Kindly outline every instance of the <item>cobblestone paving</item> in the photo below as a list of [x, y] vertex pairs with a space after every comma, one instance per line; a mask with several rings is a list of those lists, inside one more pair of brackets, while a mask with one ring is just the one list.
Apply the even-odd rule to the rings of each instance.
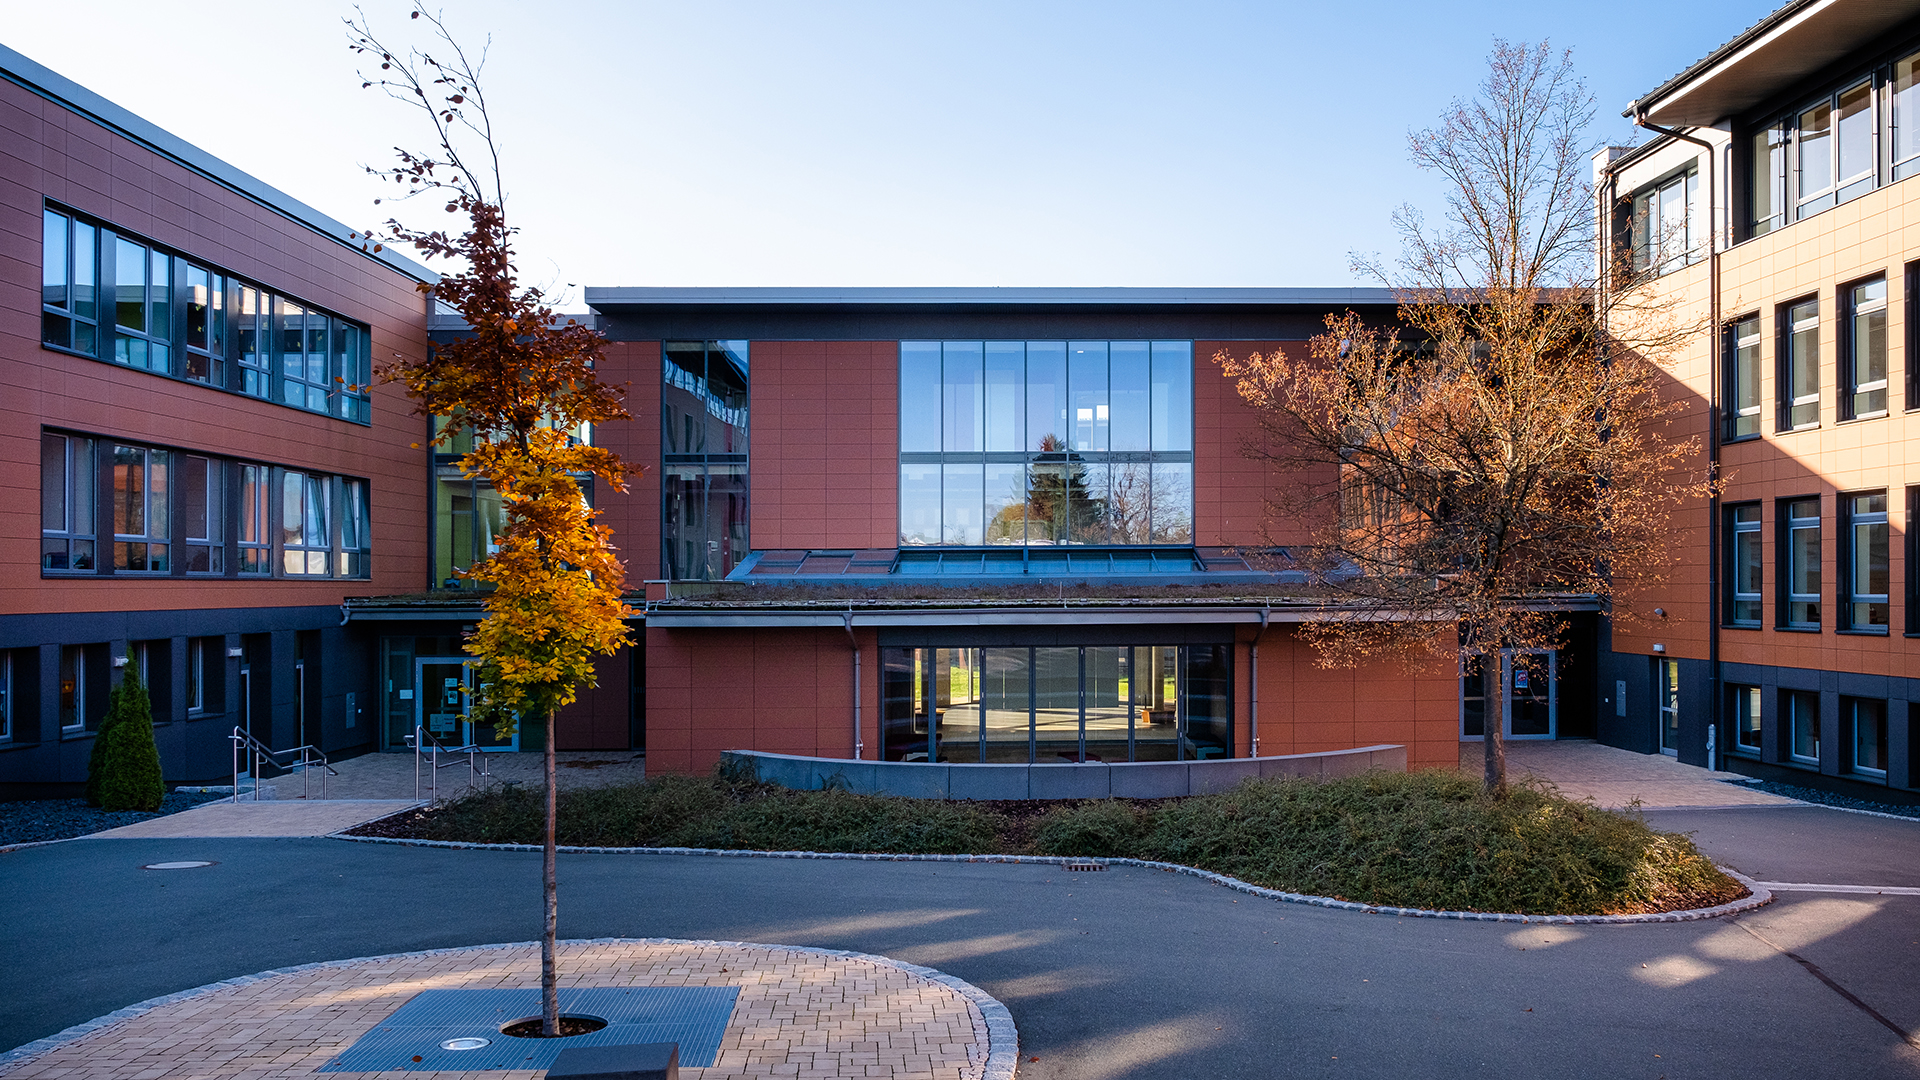
[[[1553, 784], [1563, 795], [1577, 800], [1590, 799], [1600, 807], [1623, 808], [1638, 798], [1643, 808], [1724, 806], [1797, 805], [1796, 801], [1723, 781], [1735, 774], [1710, 771], [1661, 754], [1640, 754], [1584, 740], [1508, 741], [1505, 746], [1510, 778], [1530, 773]], [[1462, 771], [1478, 777], [1483, 769], [1483, 743], [1461, 742], [1460, 765]]]
[[[919, 975], [870, 960], [765, 945], [637, 942], [563, 942], [558, 957], [563, 1008], [570, 987], [735, 986], [742, 988], [713, 1067], [680, 1069], [687, 1080], [738, 1077], [976, 1080], [985, 1073], [989, 1031], [980, 1010], [956, 990]], [[6, 1075], [9, 1080], [285, 1080], [309, 1076], [422, 989], [434, 988], [518, 988], [539, 986], [539, 948], [530, 945], [381, 958], [284, 974], [194, 996], [109, 1025], [29, 1061]], [[353, 1080], [399, 1075], [427, 1080], [535, 1080], [544, 1070], [491, 1071], [333, 1072], [317, 1076]]]
[[317, 801], [214, 802], [177, 813], [92, 834], [93, 839], [244, 837], [312, 837], [323, 836], [399, 812], [417, 804], [409, 800], [347, 800]]
[[[339, 776], [326, 776], [323, 794], [317, 777], [310, 786], [312, 800], [414, 799], [416, 788], [415, 754], [409, 753], [369, 753], [334, 764]], [[470, 769], [469, 754], [440, 754], [436, 795], [442, 799], [459, 797], [470, 788], [515, 783], [539, 788], [543, 777], [542, 753], [534, 752], [494, 752], [476, 755]], [[628, 750], [559, 752], [556, 773], [559, 788], [592, 787], [643, 780], [645, 773], [645, 754]], [[300, 798], [304, 795], [302, 777], [288, 774], [268, 781], [281, 802]], [[423, 755], [418, 771], [419, 799], [430, 800], [436, 798], [435, 781]], [[475, 774], [483, 766], [491, 775], [490, 779]]]

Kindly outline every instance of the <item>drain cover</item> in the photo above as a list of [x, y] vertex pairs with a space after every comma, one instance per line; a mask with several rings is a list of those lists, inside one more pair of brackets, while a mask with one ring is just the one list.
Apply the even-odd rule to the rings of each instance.
[[157, 870], [176, 870], [198, 868], [216, 865], [210, 861], [172, 861], [144, 865], [142, 869]]
[[739, 993], [739, 987], [563, 988], [560, 995], [561, 1012], [605, 1018], [607, 1027], [583, 1035], [552, 1039], [499, 1038], [502, 1025], [541, 1012], [539, 989], [439, 989], [420, 991], [317, 1072], [546, 1070], [562, 1049], [579, 1046], [610, 1046], [670, 1042], [679, 1043], [683, 1066], [712, 1067]]
[[1107, 867], [1099, 862], [1069, 862], [1063, 863], [1063, 868], [1068, 871], [1104, 871]]

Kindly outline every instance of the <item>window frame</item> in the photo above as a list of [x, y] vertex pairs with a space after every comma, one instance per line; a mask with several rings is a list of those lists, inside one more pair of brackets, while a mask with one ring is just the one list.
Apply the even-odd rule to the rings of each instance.
[[[1840, 709], [1846, 728], [1846, 740], [1844, 747], [1847, 753], [1846, 770], [1849, 774], [1885, 781], [1887, 777], [1889, 709], [1887, 699], [1855, 696], [1841, 696]], [[1863, 707], [1878, 706], [1877, 733], [1875, 750], [1881, 763], [1878, 767], [1860, 764], [1861, 738], [1861, 715]]]
[[[111, 574], [149, 577], [172, 576], [172, 452], [167, 449], [114, 439], [102, 441], [109, 448], [107, 456], [112, 477], [112, 546]], [[129, 490], [121, 481], [123, 467], [138, 468], [141, 481], [139, 516], [144, 525], [141, 531], [123, 531], [121, 527], [130, 518], [131, 502], [126, 498]], [[136, 545], [143, 548], [141, 561], [147, 565], [139, 568], [131, 566], [128, 556]], [[163, 565], [153, 569], [155, 548]], [[138, 462], [122, 461], [123, 455], [137, 455]]]
[[[42, 519], [40, 564], [42, 576], [92, 576], [107, 572], [111, 565], [102, 566], [100, 535], [100, 465], [98, 450], [100, 440], [72, 433], [42, 429], [41, 435], [42, 457]], [[62, 442], [59, 478], [62, 515], [60, 529], [47, 528], [49, 474], [48, 451], [53, 438]], [[65, 544], [64, 566], [49, 566], [50, 544]], [[75, 545], [85, 545], [86, 566], [75, 565]], [[77, 507], [83, 501], [85, 505], [84, 516], [89, 520], [83, 523]]]
[[[78, 734], [87, 730], [87, 659], [88, 647], [84, 645], [62, 645], [56, 682], [56, 690], [60, 698], [57, 704], [57, 714], [62, 735]], [[69, 692], [65, 685], [70, 661], [73, 674], [71, 695], [73, 721], [67, 722]]]
[[[1725, 690], [1728, 726], [1731, 733], [1729, 752], [1741, 756], [1759, 758], [1764, 746], [1764, 714], [1762, 710], [1763, 696], [1762, 687], [1754, 684], [1726, 683]], [[1752, 742], [1746, 741], [1750, 733]]]
[[[1725, 526], [1726, 593], [1724, 625], [1735, 628], [1760, 629], [1764, 624], [1764, 545], [1761, 538], [1764, 521], [1763, 504], [1757, 501], [1724, 506]], [[1751, 562], [1761, 579], [1758, 589], [1743, 592], [1739, 587], [1741, 579], [1741, 538], [1751, 536]], [[1741, 604], [1752, 604], [1752, 618], [1743, 618], [1739, 614]], [[1749, 510], [1753, 512], [1752, 521], [1740, 520], [1743, 513]]]
[[[1706, 255], [1704, 233], [1710, 232], [1701, 220], [1705, 210], [1700, 191], [1700, 168], [1697, 158], [1635, 190], [1628, 200], [1630, 240], [1630, 267], [1635, 278], [1660, 276], [1700, 262]], [[1679, 222], [1680, 234], [1677, 243], [1672, 236], [1654, 237], [1655, 227], [1661, 216], [1660, 201], [1667, 190], [1681, 187], [1683, 204]]]
[[[1761, 318], [1757, 312], [1731, 322], [1726, 328], [1723, 357], [1723, 399], [1725, 403], [1722, 442], [1732, 442], [1760, 438], [1762, 403], [1760, 387], [1762, 352]], [[1750, 369], [1753, 394], [1751, 404], [1741, 404], [1742, 384], [1749, 381], [1742, 376]], [[1750, 353], [1743, 357], [1742, 352], [1749, 349]]]
[[[1777, 592], [1776, 630], [1819, 633], [1824, 630], [1820, 609], [1824, 587], [1819, 560], [1824, 553], [1824, 538], [1821, 534], [1822, 524], [1819, 512], [1820, 496], [1812, 495], [1778, 499], [1776, 515], [1778, 579]], [[1797, 572], [1795, 532], [1812, 531], [1815, 541], [1815, 562], [1811, 569], [1816, 592], [1796, 592], [1792, 588]], [[1793, 617], [1802, 605], [1809, 605], [1813, 619], [1797, 619]], [[1795, 508], [1811, 504], [1812, 515], [1795, 516]]]
[[0, 650], [0, 744], [11, 744], [14, 740], [13, 717], [17, 690], [14, 669], [12, 650]]
[[[1820, 426], [1820, 303], [1817, 294], [1780, 304], [1777, 309], [1776, 351], [1778, 414], [1776, 418], [1776, 431], [1781, 434], [1815, 429]], [[1795, 394], [1796, 376], [1803, 364], [1810, 368], [1806, 382], [1812, 389], [1811, 394]], [[1810, 330], [1810, 356], [1802, 356], [1800, 334]], [[1810, 419], [1795, 423], [1795, 412], [1810, 408]], [[1795, 316], [1803, 309], [1811, 309], [1807, 316]]]
[[[1819, 767], [1822, 720], [1822, 695], [1817, 691], [1798, 689], [1783, 689], [1781, 693], [1782, 762], [1786, 764]], [[1803, 719], [1810, 720], [1812, 755], [1801, 754], [1800, 748]]]
[[[1837, 553], [1837, 583], [1843, 595], [1839, 602], [1841, 620], [1839, 630], [1853, 634], [1881, 636], [1890, 633], [1891, 619], [1890, 588], [1891, 566], [1891, 518], [1887, 490], [1876, 490], [1841, 493], [1836, 499], [1840, 547]], [[1879, 536], [1871, 541], [1884, 553], [1889, 592], [1876, 593], [1861, 591], [1857, 563], [1860, 528], [1878, 527]], [[1879, 498], [1881, 508], [1877, 510], [1860, 510], [1860, 501]], [[1879, 607], [1880, 622], [1873, 622], [1873, 607]], [[1867, 608], [1865, 624], [1860, 621], [1862, 607]]]
[[[94, 358], [98, 350], [101, 295], [100, 231], [96, 226], [52, 205], [43, 207], [42, 254], [42, 347]], [[61, 304], [49, 304], [47, 300], [49, 265], [47, 246], [53, 241], [54, 221], [57, 217], [61, 224]], [[66, 330], [61, 341], [51, 340], [49, 319], [66, 319]], [[81, 314], [79, 307], [82, 289], [87, 291], [91, 314]], [[78, 280], [77, 270], [86, 269], [86, 282]], [[86, 250], [81, 252], [81, 234], [84, 229]]]
[[[1837, 393], [1841, 421], [1879, 418], [1889, 414], [1890, 398], [1889, 362], [1887, 337], [1888, 295], [1885, 275], [1881, 274], [1843, 285], [1835, 293], [1842, 314], [1837, 329], [1836, 355]], [[1863, 349], [1873, 350], [1877, 341], [1879, 379], [1861, 382], [1859, 378]], [[1879, 331], [1862, 335], [1858, 324], [1862, 316], [1879, 315]], [[1857, 294], [1877, 284], [1881, 293], [1877, 300], [1870, 298], [1863, 303]], [[1877, 392], [1880, 397], [1880, 405], [1862, 409], [1861, 397]]]

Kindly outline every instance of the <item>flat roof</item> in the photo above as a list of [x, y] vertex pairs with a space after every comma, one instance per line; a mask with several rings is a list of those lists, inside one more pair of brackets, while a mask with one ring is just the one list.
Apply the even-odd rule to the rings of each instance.
[[975, 305], [983, 306], [1094, 305], [1161, 306], [1214, 305], [1297, 306], [1396, 305], [1395, 291], [1385, 288], [1340, 287], [1324, 288], [926, 287], [828, 288], [804, 287], [586, 287], [585, 302], [596, 309], [643, 306], [692, 306]]
[[417, 281], [436, 282], [439, 275], [388, 247], [377, 253], [363, 250], [353, 229], [301, 201], [218, 158], [4, 45], [0, 45], [0, 77], [73, 111], [229, 189]]
[[1665, 126], [1710, 126], [1745, 110], [1855, 52], [1880, 45], [1889, 30], [1920, 13], [1920, 0], [1792, 0], [1664, 83], [1629, 103], [1622, 116], [1644, 115], [1647, 120]]

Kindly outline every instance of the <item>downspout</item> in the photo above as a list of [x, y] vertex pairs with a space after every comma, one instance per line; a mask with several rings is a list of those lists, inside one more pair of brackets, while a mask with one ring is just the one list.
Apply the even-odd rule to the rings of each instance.
[[1250, 697], [1249, 706], [1251, 757], [1256, 758], [1260, 757], [1259, 748], [1258, 709], [1259, 704], [1258, 685], [1258, 646], [1261, 638], [1268, 628], [1270, 616], [1270, 604], [1262, 608], [1259, 629], [1252, 640], [1250, 647]]
[[854, 759], [859, 760], [863, 758], [862, 721], [861, 714], [861, 690], [862, 682], [861, 651], [852, 627], [852, 614], [850, 608], [844, 615], [844, 627], [853, 650], [853, 725]]
[[1720, 656], [1720, 590], [1721, 561], [1720, 536], [1721, 498], [1719, 488], [1721, 452], [1721, 419], [1719, 398], [1724, 348], [1721, 328], [1720, 247], [1717, 225], [1717, 149], [1705, 140], [1648, 122], [1643, 108], [1634, 108], [1635, 125], [1706, 149], [1708, 173], [1707, 207], [1710, 321], [1709, 358], [1709, 518], [1708, 523], [1709, 655], [1709, 685], [1708, 708], [1709, 742], [1708, 769], [1716, 768], [1712, 746], [1719, 726], [1722, 678]]

